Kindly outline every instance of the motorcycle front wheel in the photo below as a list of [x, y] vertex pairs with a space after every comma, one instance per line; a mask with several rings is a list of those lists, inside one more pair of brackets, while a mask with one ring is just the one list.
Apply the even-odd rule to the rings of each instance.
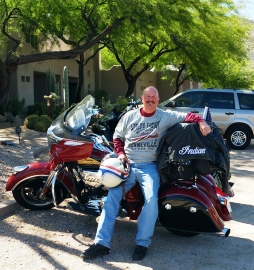
[[167, 230], [173, 234], [178, 235], [176, 236], [187, 237], [191, 237], [199, 235], [197, 234], [199, 233], [194, 233], [190, 232], [177, 230], [166, 228]]
[[19, 204], [25, 208], [32, 210], [46, 210], [50, 209], [54, 206], [52, 198], [52, 194], [50, 190], [44, 198], [39, 198], [39, 195], [48, 177], [49, 176], [37, 176], [27, 180], [19, 185], [12, 191], [14, 199], [16, 200], [18, 204]]

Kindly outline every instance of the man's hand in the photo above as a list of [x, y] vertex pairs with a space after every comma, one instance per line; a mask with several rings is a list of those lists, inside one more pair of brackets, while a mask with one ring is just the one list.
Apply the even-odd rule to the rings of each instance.
[[208, 135], [211, 131], [211, 129], [209, 125], [205, 122], [204, 121], [199, 123], [199, 127], [201, 132], [204, 136]]
[[124, 164], [125, 163], [129, 164], [129, 161], [125, 154], [120, 154], [118, 157], [119, 160]]

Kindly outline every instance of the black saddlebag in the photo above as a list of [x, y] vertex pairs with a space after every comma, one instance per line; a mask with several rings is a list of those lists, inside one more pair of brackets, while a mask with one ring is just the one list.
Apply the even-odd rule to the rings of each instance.
[[223, 175], [222, 188], [224, 192], [228, 193], [228, 177], [230, 164], [229, 159], [229, 153], [220, 131], [216, 126], [211, 125], [212, 132], [206, 136], [203, 136], [199, 129], [199, 125], [194, 123], [180, 123], [168, 129], [166, 133], [160, 141], [157, 152], [158, 157], [157, 160], [158, 169], [161, 177], [161, 182], [165, 182], [169, 180], [184, 179], [189, 179], [193, 178], [197, 175], [213, 174], [216, 171], [221, 171]]

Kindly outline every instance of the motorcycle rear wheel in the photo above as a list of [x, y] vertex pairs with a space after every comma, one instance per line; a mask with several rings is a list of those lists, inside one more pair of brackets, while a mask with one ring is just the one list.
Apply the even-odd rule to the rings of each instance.
[[199, 235], [199, 233], [194, 233], [185, 231], [181, 231], [167, 228], [166, 229], [173, 234], [178, 235], [176, 236], [187, 237], [191, 237]]
[[54, 206], [51, 192], [49, 191], [46, 197], [44, 198], [39, 198], [39, 196], [40, 192], [44, 185], [46, 181], [48, 176], [36, 176], [24, 182], [23, 182], [19, 185], [12, 191], [14, 199], [16, 200], [18, 204], [19, 204], [25, 208], [32, 210], [47, 210], [53, 208]]

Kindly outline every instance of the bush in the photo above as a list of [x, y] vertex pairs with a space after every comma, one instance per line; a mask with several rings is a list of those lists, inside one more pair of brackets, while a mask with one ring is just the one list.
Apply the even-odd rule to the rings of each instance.
[[24, 97], [20, 102], [18, 99], [10, 99], [7, 103], [2, 105], [0, 110], [0, 114], [5, 115], [5, 112], [9, 112], [10, 113], [15, 117], [20, 114], [24, 105], [25, 101]]
[[34, 129], [35, 130], [41, 132], [46, 132], [48, 128], [47, 127], [45, 124], [45, 123], [39, 121], [35, 124]]
[[40, 115], [44, 114], [42, 112], [42, 108], [41, 104], [37, 103], [36, 104], [27, 106], [28, 110], [27, 109], [27, 113], [28, 117], [30, 115]]
[[29, 129], [34, 129], [35, 125], [39, 120], [39, 116], [34, 114], [32, 115], [27, 116], [24, 122], [24, 125]]
[[45, 124], [48, 129], [52, 123], [52, 122], [51, 118], [46, 115], [42, 115], [39, 117], [39, 121], [44, 123]]

